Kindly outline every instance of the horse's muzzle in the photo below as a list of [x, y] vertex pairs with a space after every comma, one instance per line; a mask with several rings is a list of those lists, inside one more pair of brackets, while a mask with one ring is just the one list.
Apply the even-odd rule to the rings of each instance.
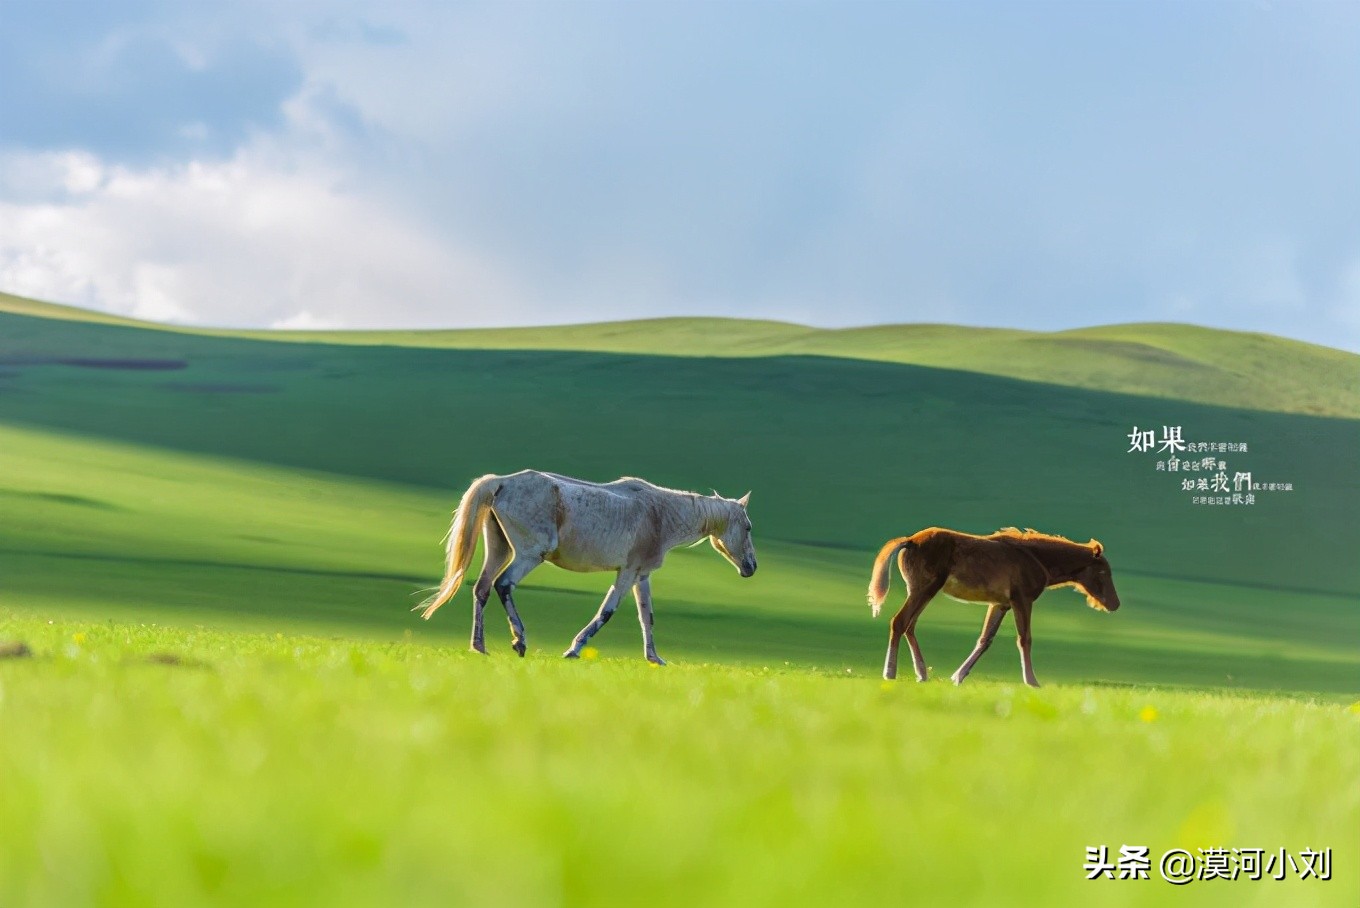
[[752, 558], [743, 560], [739, 568], [740, 575], [744, 578], [752, 576], [756, 572], [757, 566], [756, 559]]

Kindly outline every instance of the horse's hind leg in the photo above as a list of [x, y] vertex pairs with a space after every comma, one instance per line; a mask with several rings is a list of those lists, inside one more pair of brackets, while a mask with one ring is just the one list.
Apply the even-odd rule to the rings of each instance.
[[1040, 687], [1033, 671], [1031, 656], [1031, 613], [1033, 601], [1020, 600], [1013, 603], [1017, 635], [1017, 644], [1020, 651], [1022, 667], [1022, 677], [1025, 684], [1032, 687]]
[[491, 582], [488, 571], [485, 567], [474, 589], [473, 610], [473, 620], [470, 644], [470, 650], [486, 655], [486, 650], [484, 640], [484, 609], [491, 590]]
[[991, 644], [1005, 615], [1006, 608], [999, 604], [991, 604], [988, 609], [981, 634], [973, 651], [950, 679], [957, 685], [961, 684], [971, 671], [975, 664]]
[[529, 573], [544, 562], [546, 555], [556, 547], [556, 531], [550, 518], [545, 518], [539, 510], [531, 507], [526, 517], [523, 502], [507, 501], [492, 511], [513, 557], [510, 563], [495, 581], [493, 587], [505, 609], [512, 634], [512, 646], [521, 657], [525, 655], [527, 647], [525, 631], [513, 599], [513, 589]]
[[611, 586], [594, 618], [577, 634], [568, 650], [562, 654], [567, 658], [577, 658], [587, 641], [605, 625], [613, 615], [623, 595], [632, 584], [635, 575], [626, 569], [621, 569], [617, 575], [615, 583]]
[[492, 518], [486, 521], [483, 532], [485, 557], [483, 569], [473, 589], [473, 622], [470, 647], [474, 651], [485, 654], [484, 631], [484, 608], [492, 589], [493, 582], [511, 556], [511, 549], [496, 519]]
[[512, 648], [523, 658], [527, 648], [525, 629], [515, 606], [512, 593], [515, 586], [531, 571], [543, 562], [542, 556], [526, 556], [518, 554], [510, 565], [492, 585], [495, 590], [506, 612], [512, 635]]
[[906, 636], [913, 660], [914, 671], [918, 682], [927, 680], [927, 667], [915, 636], [914, 629], [921, 612], [943, 586], [943, 579], [914, 585], [909, 577], [908, 582], [912, 588], [903, 606], [891, 621], [890, 640], [886, 658], [883, 677], [888, 680], [896, 679], [899, 646], [902, 637]]

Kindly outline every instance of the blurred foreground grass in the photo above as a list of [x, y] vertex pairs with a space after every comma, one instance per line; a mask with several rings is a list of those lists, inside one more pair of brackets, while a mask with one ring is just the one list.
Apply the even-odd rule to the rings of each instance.
[[[25, 639], [34, 655], [0, 662], [0, 905], [559, 905], [1142, 904], [1355, 906], [1360, 897], [1354, 857], [1360, 853], [1360, 715], [1354, 707], [1279, 697], [1118, 686], [1058, 685], [1035, 691], [991, 680], [887, 684], [866, 675], [694, 664], [655, 669], [638, 660], [483, 657], [427, 644], [216, 631], [126, 623], [55, 622], [0, 609], [0, 640]], [[1155, 859], [1170, 847], [1333, 850], [1333, 880], [1195, 881], [1182, 889], [1158, 879]], [[1085, 880], [1085, 846], [1149, 845], [1155, 865], [1148, 881]]]

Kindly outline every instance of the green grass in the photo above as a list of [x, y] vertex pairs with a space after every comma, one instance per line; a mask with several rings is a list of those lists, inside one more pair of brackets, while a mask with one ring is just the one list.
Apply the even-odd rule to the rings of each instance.
[[[1035, 692], [996, 681], [890, 685], [853, 673], [697, 663], [654, 669], [635, 659], [565, 662], [548, 654], [478, 656], [424, 644], [171, 628], [116, 621], [51, 623], [0, 611], [0, 636], [28, 638], [36, 657], [0, 663], [0, 778], [7, 780], [0, 804], [0, 905], [368, 905], [1029, 904], [1353, 905], [1359, 892], [1351, 860], [1360, 849], [1360, 755], [1353, 746], [1359, 715], [1343, 706], [1281, 698], [1062, 684]], [[1194, 882], [1183, 892], [1160, 880], [1085, 881], [1085, 846], [1145, 844], [1157, 855], [1173, 847], [1333, 848], [1332, 881]]]
[[1260, 410], [1360, 418], [1360, 358], [1353, 353], [1265, 334], [1226, 331], [1181, 324], [1126, 324], [1047, 332], [924, 324], [885, 325], [843, 329], [822, 329], [775, 321], [709, 318], [669, 318], [549, 327], [423, 331], [260, 331], [177, 328], [138, 322], [0, 294], [0, 312], [63, 320], [88, 320], [203, 336], [348, 345], [411, 347], [429, 349], [540, 350], [699, 357], [775, 357], [813, 355], [944, 368], [1072, 387]]
[[[714, 341], [713, 358], [599, 352], [619, 325], [561, 331], [567, 351], [466, 350], [427, 345], [298, 343], [94, 322], [0, 311], [0, 639], [25, 639], [36, 658], [0, 660], [0, 904], [846, 904], [1158, 904], [1194, 893], [1195, 904], [1354, 905], [1358, 892], [1344, 855], [1358, 853], [1354, 701], [1360, 696], [1359, 421], [1101, 391], [1095, 374], [1048, 375], [1046, 383], [844, 355], [740, 355]], [[642, 665], [636, 620], [622, 614], [596, 638], [600, 660], [571, 664], [557, 656], [597, 607], [609, 578], [540, 568], [520, 590], [531, 655], [516, 660], [493, 608], [487, 660], [466, 655], [467, 592], [425, 624], [408, 610], [438, 578], [449, 512], [471, 477], [532, 466], [599, 479], [634, 473], [677, 488], [751, 490], [760, 573], [745, 581], [707, 547], [675, 552], [654, 579], [661, 671]], [[1069, 591], [1048, 592], [1035, 609], [1037, 694], [1020, 688], [1010, 624], [964, 687], [878, 682], [887, 622], [871, 620], [863, 598], [871, 557], [884, 540], [934, 523], [982, 533], [1010, 523], [1105, 542], [1125, 608], [1099, 615]], [[1326, 884], [1084, 883], [1084, 846], [1334, 848], [1338, 878]], [[1296, 485], [1245, 508], [1196, 508], [1152, 456], [1126, 453], [1132, 425], [1183, 425], [1187, 439], [1249, 442], [1228, 467]], [[924, 613], [919, 636], [936, 679], [946, 678], [973, 646], [983, 611], [941, 598]], [[1191, 329], [1140, 327], [1193, 351], [1220, 341]], [[1249, 380], [1261, 382], [1282, 349], [1268, 340]], [[1344, 369], [1316, 388], [1325, 397], [1347, 382]]]
[[92, 323], [125, 325], [150, 330], [174, 330], [166, 326], [113, 315], [98, 311], [73, 306], [50, 303], [6, 293], [0, 291], [0, 312], [39, 318]]
[[327, 342], [480, 349], [565, 349], [604, 352], [733, 357], [815, 355], [947, 368], [1066, 386], [1239, 407], [1360, 418], [1360, 358], [1342, 351], [1268, 335], [1225, 331], [1178, 324], [1132, 324], [1047, 332], [920, 324], [825, 330], [778, 322], [707, 318], [672, 318], [561, 327], [420, 332], [298, 332], [297, 339]]

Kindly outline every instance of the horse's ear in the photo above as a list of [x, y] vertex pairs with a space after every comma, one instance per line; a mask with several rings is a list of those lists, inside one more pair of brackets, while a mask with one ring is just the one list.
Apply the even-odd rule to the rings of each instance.
[[747, 507], [750, 499], [751, 493], [749, 490], [747, 493], [737, 500], [737, 501], [743, 508]]
[[1103, 545], [1098, 541], [1092, 539], [1089, 543], [1091, 547], [1093, 556], [1097, 558], [1101, 557], [1103, 553]]

